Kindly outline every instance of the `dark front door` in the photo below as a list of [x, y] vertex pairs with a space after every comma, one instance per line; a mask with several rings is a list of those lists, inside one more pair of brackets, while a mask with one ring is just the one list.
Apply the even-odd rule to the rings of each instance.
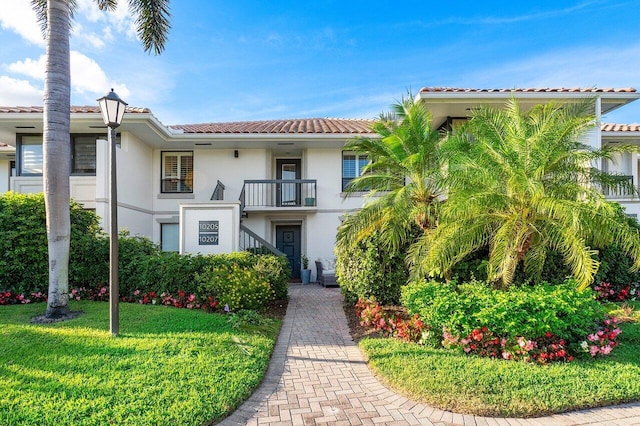
[[301, 246], [300, 238], [301, 230], [300, 225], [285, 225], [281, 226], [276, 226], [276, 247], [281, 251], [286, 254], [291, 270], [291, 278], [300, 278], [300, 268]]
[[[277, 192], [277, 206], [300, 206], [301, 202], [300, 185], [296, 183], [283, 183], [278, 185]], [[277, 174], [276, 178], [279, 180], [292, 180], [301, 179], [301, 159], [276, 159]]]

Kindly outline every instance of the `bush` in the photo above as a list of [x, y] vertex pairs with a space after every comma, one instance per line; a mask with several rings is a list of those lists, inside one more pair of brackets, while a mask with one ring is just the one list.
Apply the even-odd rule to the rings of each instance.
[[265, 277], [271, 285], [276, 300], [284, 300], [288, 298], [288, 283], [291, 273], [289, 263], [286, 258], [282, 256], [266, 255], [256, 255], [254, 268], [259, 275]]
[[353, 304], [359, 299], [374, 299], [382, 304], [398, 304], [400, 297], [400, 288], [407, 282], [408, 270], [405, 264], [405, 254], [404, 250], [392, 253], [380, 245], [378, 236], [374, 234], [367, 237], [358, 243], [347, 247], [337, 246], [336, 251], [337, 260], [336, 265], [336, 273], [346, 302]]
[[[189, 295], [198, 293], [200, 277], [209, 282], [208, 274], [219, 268], [228, 268], [232, 266], [253, 271], [269, 283], [276, 299], [287, 299], [288, 279], [290, 273], [286, 259], [270, 255], [256, 255], [245, 252], [214, 256], [196, 255], [182, 255], [160, 251], [159, 247], [146, 237], [132, 236], [123, 231], [119, 236], [119, 269], [120, 295], [132, 300], [135, 292], [142, 294], [160, 294], [178, 295], [183, 292]], [[9, 192], [0, 196], [0, 256], [0, 290], [15, 295], [28, 295], [48, 292], [48, 264], [44, 194], [17, 194]], [[76, 289], [83, 294], [100, 294], [101, 289], [108, 285], [109, 271], [109, 238], [99, 230], [97, 215], [71, 201], [71, 232], [69, 278], [69, 290]], [[202, 300], [209, 301], [209, 295], [203, 293]]]
[[[48, 292], [48, 248], [46, 232], [46, 218], [43, 194], [20, 194], [9, 192], [0, 195], [0, 263], [0, 290], [10, 290], [17, 293]], [[91, 246], [92, 239], [99, 233], [98, 218], [93, 212], [84, 209], [77, 203], [72, 201], [70, 206], [71, 226], [70, 259], [70, 277], [75, 277], [79, 267], [90, 260], [91, 265], [95, 264], [95, 251], [85, 249]], [[96, 275], [93, 270], [77, 274], [83, 279]]]
[[213, 269], [208, 276], [208, 280], [201, 284], [200, 290], [201, 294], [213, 295], [219, 301], [220, 305], [226, 305], [233, 311], [246, 309], [260, 311], [264, 310], [268, 302], [273, 299], [274, 293], [269, 283], [255, 270], [251, 268], [244, 268], [236, 263], [229, 266], [219, 266]]
[[402, 303], [406, 306], [410, 313], [419, 314], [422, 321], [438, 334], [433, 340], [442, 340], [441, 330], [446, 329], [452, 334], [458, 336], [466, 336], [479, 329], [486, 327], [498, 336], [514, 338], [518, 336], [533, 340], [550, 333], [574, 346], [580, 344], [605, 316], [605, 310], [595, 299], [594, 294], [590, 291], [576, 292], [574, 281], [568, 280], [561, 285], [551, 285], [544, 283], [533, 286], [512, 287], [505, 291], [492, 289], [487, 283], [475, 282], [457, 285], [453, 282], [445, 284], [433, 281], [416, 282], [404, 287], [402, 294]]

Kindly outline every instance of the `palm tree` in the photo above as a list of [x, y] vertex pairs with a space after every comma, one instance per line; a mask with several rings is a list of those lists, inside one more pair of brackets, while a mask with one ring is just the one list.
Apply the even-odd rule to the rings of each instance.
[[603, 158], [611, 158], [611, 151], [593, 149], [581, 143], [581, 137], [596, 124], [593, 99], [569, 105], [549, 104], [535, 106], [528, 112], [523, 111], [513, 97], [504, 109], [480, 108], [474, 112], [469, 122], [446, 143], [449, 156], [448, 176], [449, 196], [442, 210], [439, 226], [415, 245], [411, 254], [419, 274], [445, 275], [458, 262], [468, 254], [482, 247], [489, 247], [488, 278], [497, 288], [506, 288], [512, 283], [517, 266], [522, 264], [527, 277], [540, 277], [549, 250], [558, 252], [570, 268], [581, 290], [589, 285], [599, 266], [593, 248], [615, 243], [635, 261], [635, 268], [640, 267], [640, 238], [637, 232], [621, 221], [614, 207], [604, 199], [597, 187], [621, 186], [620, 179], [591, 167]]
[[397, 250], [405, 244], [410, 242], [418, 229], [423, 232], [429, 231], [436, 225], [439, 212], [443, 177], [443, 159], [440, 154], [440, 145], [443, 138], [440, 132], [432, 129], [431, 115], [423, 103], [417, 102], [410, 94], [392, 106], [392, 113], [382, 117], [371, 128], [381, 137], [371, 138], [356, 138], [346, 144], [344, 149], [367, 155], [369, 162], [363, 169], [360, 176], [351, 181], [345, 192], [347, 197], [361, 191], [368, 191], [369, 198], [363, 208], [348, 216], [338, 230], [338, 244], [353, 244], [374, 233], [379, 232], [381, 240], [390, 250]]
[[[70, 215], [69, 211], [70, 195], [69, 175], [70, 171], [70, 54], [69, 41], [71, 22], [77, 0], [32, 0], [32, 5], [37, 14], [47, 41], [44, 98], [44, 124], [43, 147], [44, 162], [43, 179], [45, 199], [49, 261], [49, 291], [48, 304], [45, 316], [49, 318], [65, 317], [69, 313], [68, 300], [68, 284], [70, 232]], [[164, 49], [167, 34], [170, 27], [169, 18], [168, 0], [129, 0], [130, 11], [136, 18], [138, 36], [142, 41], [145, 51], [154, 51], [157, 55]], [[95, 0], [97, 7], [102, 10], [113, 11], [117, 6], [117, 0]]]

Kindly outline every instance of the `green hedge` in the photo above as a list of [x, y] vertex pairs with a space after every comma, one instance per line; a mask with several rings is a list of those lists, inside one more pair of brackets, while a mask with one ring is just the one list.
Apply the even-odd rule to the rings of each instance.
[[547, 331], [571, 343], [577, 344], [593, 331], [596, 324], [605, 317], [605, 309], [595, 299], [593, 292], [589, 290], [578, 292], [574, 281], [568, 280], [559, 286], [546, 283], [531, 286], [512, 287], [505, 291], [492, 289], [488, 284], [476, 281], [459, 285], [454, 282], [444, 283], [432, 281], [413, 282], [402, 289], [402, 302], [411, 314], [419, 314], [423, 322], [429, 326], [433, 334], [433, 342], [441, 342], [443, 327], [455, 335], [464, 336], [468, 335], [475, 329], [479, 329], [485, 326], [495, 334], [502, 337], [514, 337], [518, 336], [533, 339], [544, 336]]
[[[0, 267], [0, 289], [10, 290], [21, 293], [40, 291], [46, 293], [48, 288], [48, 252], [44, 198], [43, 194], [20, 194], [9, 192], [0, 195]], [[71, 285], [81, 284], [96, 272], [92, 270], [80, 272], [82, 265], [90, 259], [95, 263], [95, 251], [85, 251], [91, 240], [99, 233], [98, 219], [95, 214], [82, 208], [79, 204], [72, 201], [70, 207], [71, 223], [70, 268]], [[72, 279], [77, 276], [80, 281]]]
[[[182, 255], [160, 251], [159, 247], [147, 238], [130, 236], [126, 232], [119, 235], [119, 276], [121, 296], [132, 296], [135, 291], [177, 294], [179, 290], [202, 297], [200, 284], [210, 282], [212, 273], [217, 269], [235, 267], [254, 273], [269, 284], [269, 299], [286, 299], [290, 272], [286, 259], [270, 255], [257, 255], [246, 252], [212, 256], [202, 255]], [[0, 195], [0, 249], [0, 289], [22, 294], [37, 292], [47, 293], [48, 283], [46, 224], [43, 194], [18, 194], [10, 192]], [[71, 233], [69, 279], [69, 289], [83, 287], [96, 289], [107, 285], [109, 272], [109, 238], [99, 229], [97, 216], [93, 212], [83, 209], [79, 204], [71, 202]], [[235, 281], [238, 286], [252, 285], [253, 279]]]
[[403, 250], [394, 254], [380, 245], [378, 235], [374, 234], [367, 237], [358, 243], [347, 247], [337, 246], [336, 251], [337, 258], [336, 267], [336, 274], [347, 303], [354, 303], [359, 299], [374, 299], [383, 305], [398, 304], [400, 297], [400, 289], [407, 281], [409, 273], [405, 263], [405, 254]]

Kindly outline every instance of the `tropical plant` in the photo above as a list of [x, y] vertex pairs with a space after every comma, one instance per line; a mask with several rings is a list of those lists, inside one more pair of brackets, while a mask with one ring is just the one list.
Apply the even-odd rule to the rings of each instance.
[[411, 250], [416, 274], [446, 275], [456, 263], [479, 248], [488, 247], [487, 279], [497, 287], [505, 288], [512, 284], [517, 267], [521, 264], [526, 277], [539, 278], [550, 250], [558, 252], [569, 267], [581, 290], [590, 285], [599, 265], [594, 248], [614, 243], [634, 260], [633, 268], [640, 268], [640, 238], [637, 230], [621, 219], [615, 207], [597, 190], [603, 186], [618, 187], [624, 185], [620, 177], [600, 171], [592, 166], [602, 158], [612, 159], [613, 148], [595, 149], [581, 142], [586, 132], [595, 126], [593, 99], [571, 104], [550, 103], [536, 106], [525, 112], [513, 97], [503, 109], [484, 107], [475, 110], [467, 124], [447, 141], [446, 147], [449, 157], [447, 183], [451, 191], [441, 213], [439, 225], [435, 231], [421, 237]]
[[[69, 313], [68, 298], [70, 227], [70, 214], [69, 210], [70, 192], [69, 178], [71, 157], [69, 137], [70, 129], [70, 54], [69, 41], [71, 22], [76, 5], [76, 0], [31, 0], [32, 5], [37, 15], [46, 39], [46, 59], [44, 97], [43, 178], [46, 208], [46, 215], [49, 264], [49, 293], [47, 310], [45, 315], [50, 318], [63, 317]], [[153, 50], [158, 55], [164, 48], [169, 27], [169, 0], [129, 0], [129, 10], [136, 19], [138, 36], [141, 40], [146, 52]], [[117, 6], [118, 0], [94, 0], [100, 10], [113, 11]]]
[[410, 95], [392, 106], [392, 112], [381, 117], [372, 127], [379, 137], [353, 139], [346, 144], [344, 149], [368, 155], [369, 162], [363, 169], [360, 176], [351, 181], [344, 194], [348, 198], [356, 192], [367, 191], [369, 198], [363, 208], [348, 216], [339, 229], [337, 237], [338, 246], [353, 244], [376, 232], [380, 234], [380, 243], [395, 251], [412, 239], [417, 228], [427, 232], [436, 226], [441, 202], [444, 165], [440, 147], [443, 136], [439, 131], [432, 129], [432, 117], [424, 103], [418, 102]]

